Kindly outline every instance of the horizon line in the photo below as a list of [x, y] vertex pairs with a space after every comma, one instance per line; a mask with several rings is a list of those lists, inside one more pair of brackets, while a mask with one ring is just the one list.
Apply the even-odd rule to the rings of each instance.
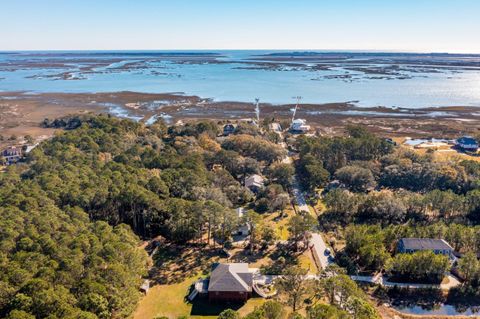
[[287, 49], [283, 48], [273, 49], [257, 48], [253, 49], [211, 48], [198, 49], [186, 48], [181, 49], [0, 49], [0, 53], [17, 52], [86, 52], [90, 51], [105, 52], [113, 51], [120, 52], [135, 51], [144, 52], [149, 51], [153, 52], [166, 51], [176, 52], [189, 51], [260, 51], [273, 51], [296, 52], [339, 52], [339, 53], [343, 52], [348, 53], [348, 52], [369, 53], [392, 53], [425, 54], [467, 54], [480, 55], [480, 52], [468, 51], [457, 51], [433, 50], [429, 51], [415, 50], [404, 50], [382, 49], [324, 49], [302, 48], [295, 48]]

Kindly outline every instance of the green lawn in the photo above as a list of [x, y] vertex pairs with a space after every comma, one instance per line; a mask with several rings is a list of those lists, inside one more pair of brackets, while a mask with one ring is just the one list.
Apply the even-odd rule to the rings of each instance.
[[225, 309], [230, 308], [237, 310], [242, 314], [248, 314], [257, 306], [265, 301], [260, 298], [252, 298], [245, 304], [217, 305], [208, 303], [208, 301], [197, 298], [193, 304], [186, 301], [186, 297], [189, 292], [191, 286], [199, 277], [207, 277], [211, 266], [215, 262], [225, 262], [225, 260], [218, 257], [218, 255], [211, 250], [198, 248], [184, 248], [172, 246], [167, 246], [160, 249], [154, 259], [156, 263], [153, 269], [154, 274], [152, 277], [154, 283], [146, 296], [142, 298], [133, 316], [134, 319], [152, 319], [156, 317], [165, 316], [169, 318], [175, 319], [181, 316], [186, 316], [189, 318], [216, 318], [219, 313]]
[[247, 314], [252, 311], [257, 306], [261, 305], [265, 300], [261, 298], [251, 298], [247, 303], [240, 305], [236, 304], [224, 305], [217, 305], [208, 303], [208, 301], [197, 298], [193, 304], [187, 303], [184, 299], [188, 291], [190, 286], [198, 277], [191, 277], [179, 283], [167, 285], [159, 285], [152, 287], [146, 296], [140, 302], [134, 315], [134, 319], [152, 319], [161, 316], [165, 316], [172, 319], [176, 319], [180, 316], [186, 316], [189, 318], [216, 318], [219, 313], [225, 309], [230, 308], [237, 310], [242, 316]]
[[177, 284], [161, 285], [153, 286], [148, 293], [140, 302], [134, 315], [134, 319], [151, 319], [157, 316], [166, 316], [170, 318], [176, 318], [182, 315], [190, 315], [191, 305], [184, 302], [184, 297], [188, 292], [189, 287], [196, 279], [196, 277], [192, 278], [189, 278]]
[[[228, 308], [236, 309], [243, 317], [265, 302], [263, 298], [251, 298], [247, 303], [239, 305], [232, 304], [226, 305], [211, 304], [197, 297], [193, 304], [186, 301], [186, 297], [192, 284], [200, 277], [207, 277], [211, 266], [215, 262], [225, 262], [226, 260], [219, 258], [217, 254], [210, 250], [203, 248], [182, 248], [173, 246], [162, 247], [154, 258], [154, 273], [151, 277], [153, 284], [149, 292], [140, 302], [134, 314], [133, 319], [151, 319], [162, 316], [174, 319], [184, 315], [190, 318], [216, 318], [221, 311]], [[287, 240], [289, 236], [288, 227], [288, 221], [294, 214], [294, 209], [288, 206], [283, 217], [279, 219], [279, 212], [263, 215], [265, 223], [276, 230], [281, 240]], [[249, 255], [240, 249], [232, 258], [231, 262], [248, 262], [252, 268], [271, 264], [270, 252], [266, 252], [262, 255]], [[314, 266], [308, 256], [302, 254], [299, 258], [299, 264], [314, 273]]]

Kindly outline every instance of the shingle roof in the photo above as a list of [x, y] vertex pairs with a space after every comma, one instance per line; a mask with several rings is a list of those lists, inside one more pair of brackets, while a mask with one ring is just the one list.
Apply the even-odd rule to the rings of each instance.
[[477, 141], [473, 138], [469, 136], [465, 136], [460, 138], [457, 140], [458, 143], [472, 145], [477, 144]]
[[442, 239], [420, 238], [403, 238], [399, 240], [402, 242], [405, 249], [420, 250], [454, 250], [446, 241]]
[[248, 264], [244, 263], [232, 263], [230, 264], [219, 264], [213, 271], [210, 278], [208, 289], [208, 291], [225, 291], [246, 292], [250, 292], [252, 289], [253, 277], [253, 273], [249, 272]]

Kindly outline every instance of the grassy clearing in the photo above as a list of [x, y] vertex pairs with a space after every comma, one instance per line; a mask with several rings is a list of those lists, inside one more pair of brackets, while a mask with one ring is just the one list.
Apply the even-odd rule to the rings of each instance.
[[309, 250], [306, 250], [304, 253], [299, 256], [298, 257], [298, 265], [303, 269], [307, 270], [309, 274], [317, 274], [318, 270], [312, 258], [311, 254]]
[[177, 284], [165, 285], [159, 285], [152, 287], [146, 296], [140, 302], [134, 315], [134, 319], [151, 319], [157, 316], [166, 316], [170, 318], [176, 318], [183, 315], [190, 315], [191, 309], [191, 305], [185, 303], [183, 298], [188, 291], [189, 286], [194, 282], [196, 278], [189, 278]]
[[285, 209], [282, 217], [280, 217], [280, 212], [270, 213], [266, 213], [262, 216], [264, 216], [264, 222], [269, 226], [274, 228], [276, 232], [279, 237], [279, 240], [283, 241], [288, 239], [290, 235], [288, 231], [288, 222], [295, 213], [292, 206], [291, 208], [290, 206]]
[[326, 209], [326, 205], [324, 203], [322, 199], [319, 199], [316, 203], [314, 207], [313, 205], [314, 210], [318, 216], [313, 216], [316, 217], [317, 217], [324, 213]]
[[141, 301], [134, 315], [133, 319], [152, 319], [156, 317], [165, 316], [169, 318], [175, 319], [181, 316], [186, 316], [189, 318], [203, 319], [210, 318], [216, 318], [220, 312], [228, 308], [236, 309], [242, 316], [252, 312], [256, 306], [260, 306], [265, 300], [261, 298], [252, 298], [244, 304], [218, 305], [208, 303], [208, 300], [196, 300], [193, 304], [185, 302], [184, 298], [190, 286], [198, 277], [191, 277], [177, 284], [165, 285], [159, 285], [152, 287], [148, 293]]
[[[445, 162], [458, 161], [465, 160], [480, 161], [480, 156], [476, 155], [469, 154], [460, 152], [455, 149], [450, 147], [446, 147], [433, 151], [434, 160], [438, 162]], [[418, 153], [422, 155], [427, 154], [428, 150], [424, 149], [418, 149], [408, 146], [402, 146], [404, 147], [413, 150]]]
[[[260, 298], [252, 298], [247, 303], [243, 304], [217, 305], [208, 303], [208, 301], [197, 298], [193, 304], [187, 302], [185, 298], [189, 292], [191, 286], [198, 278], [208, 276], [211, 265], [215, 262], [226, 262], [226, 260], [217, 256], [214, 250], [206, 248], [178, 247], [172, 245], [161, 248], [155, 257], [155, 265], [152, 269], [152, 287], [148, 293], [140, 302], [133, 316], [134, 319], [152, 319], [156, 317], [165, 316], [169, 318], [175, 319], [181, 316], [186, 316], [189, 318], [216, 318], [220, 312], [228, 308], [234, 309], [245, 315], [252, 311], [254, 307], [262, 304], [264, 300]], [[261, 258], [256, 262], [263, 262]], [[248, 256], [252, 259], [256, 256]], [[268, 262], [268, 258], [263, 261]]]
[[464, 153], [460, 153], [454, 150], [450, 150], [448, 151], [437, 151], [434, 153], [436, 161], [441, 162], [458, 161], [465, 160], [480, 161], [480, 157], [478, 156], [473, 156], [469, 154]]
[[[255, 307], [261, 306], [266, 300], [259, 298], [252, 298], [244, 304], [217, 305], [208, 303], [208, 301], [197, 298], [193, 304], [186, 302], [186, 297], [192, 284], [200, 277], [208, 277], [213, 262], [247, 262], [251, 268], [258, 268], [272, 264], [272, 256], [276, 251], [276, 246], [271, 246], [267, 251], [257, 251], [252, 254], [242, 248], [231, 249], [232, 256], [228, 261], [224, 258], [220, 258], [215, 250], [204, 247], [178, 247], [171, 245], [160, 249], [154, 258], [154, 266], [151, 271], [152, 287], [146, 296], [141, 300], [133, 317], [135, 319], [151, 319], [162, 316], [174, 319], [184, 315], [190, 318], [216, 318], [220, 312], [228, 308], [236, 309], [242, 317], [253, 311]], [[288, 227], [288, 221], [295, 213], [292, 207], [288, 207], [281, 218], [279, 212], [262, 214], [264, 221], [268, 227], [273, 227], [282, 241], [288, 240], [289, 236]], [[298, 264], [316, 274], [316, 268], [308, 251], [298, 257]]]
[[271, 247], [266, 251], [260, 251], [256, 250], [251, 255], [248, 250], [242, 249], [237, 249], [231, 250], [232, 256], [228, 262], [239, 262], [248, 263], [250, 268], [260, 268], [268, 265], [272, 263], [272, 259], [271, 256], [274, 251], [275, 247]]

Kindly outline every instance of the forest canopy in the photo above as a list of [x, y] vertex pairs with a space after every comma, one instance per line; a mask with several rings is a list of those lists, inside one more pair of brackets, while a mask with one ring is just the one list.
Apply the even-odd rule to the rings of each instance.
[[218, 123], [210, 121], [199, 121], [180, 126], [168, 127], [161, 122], [148, 126], [128, 120], [117, 119], [106, 115], [94, 116], [76, 116], [74, 127], [58, 132], [53, 138], [42, 143], [29, 154], [25, 163], [13, 166], [0, 176], [0, 313], [0, 317], [21, 318], [126, 318], [131, 315], [139, 298], [139, 287], [146, 272], [146, 253], [139, 248], [140, 238], [150, 239], [159, 235], [170, 241], [181, 244], [202, 239], [207, 232], [209, 241], [225, 242], [237, 225], [237, 216], [233, 208], [251, 202], [254, 198], [252, 192], [243, 185], [245, 176], [263, 171], [280, 184], [270, 184], [259, 196], [258, 209], [282, 209], [289, 201], [284, 189], [290, 181], [288, 168], [270, 165], [284, 155], [284, 150], [272, 142], [243, 133], [252, 131], [245, 129], [221, 142], [217, 141]]

